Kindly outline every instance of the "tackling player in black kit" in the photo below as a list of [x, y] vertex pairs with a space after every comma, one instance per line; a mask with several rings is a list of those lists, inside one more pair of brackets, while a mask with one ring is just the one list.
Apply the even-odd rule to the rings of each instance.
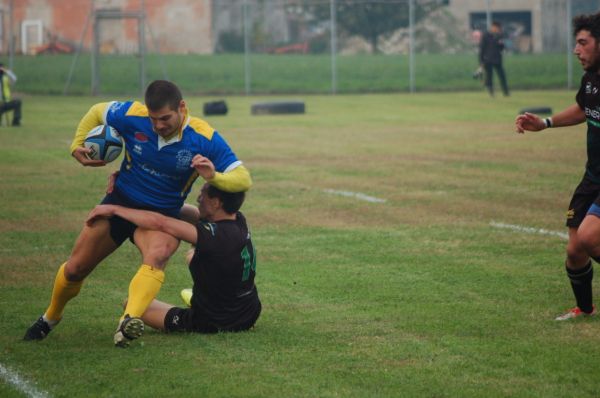
[[150, 211], [132, 209], [114, 205], [99, 205], [90, 213], [86, 222], [90, 222], [99, 217], [119, 216], [145, 229], [158, 230], [195, 245], [194, 254], [190, 261], [189, 268], [194, 282], [191, 308], [180, 308], [154, 299], [141, 318], [146, 325], [169, 332], [178, 331], [205, 333], [214, 333], [222, 331], [241, 331], [250, 329], [255, 323], [261, 313], [261, 305], [254, 282], [256, 265], [255, 252], [245, 218], [239, 211], [245, 197], [245, 192], [227, 193], [207, 183], [203, 187], [197, 201], [198, 210], [186, 205], [187, 218], [195, 218], [200, 221], [194, 224]]
[[569, 126], [587, 122], [587, 162], [584, 176], [574, 192], [569, 207], [566, 224], [569, 230], [569, 240], [567, 246], [566, 269], [576, 301], [576, 307], [555, 319], [559, 321], [597, 314], [592, 298], [592, 288], [593, 270], [591, 258], [600, 263], [600, 13], [592, 15], [584, 15], [573, 18], [573, 25], [576, 43], [574, 52], [585, 70], [576, 99], [576, 103], [550, 118], [542, 119], [535, 115], [527, 113], [518, 116], [515, 123], [517, 132], [538, 131], [552, 127]]

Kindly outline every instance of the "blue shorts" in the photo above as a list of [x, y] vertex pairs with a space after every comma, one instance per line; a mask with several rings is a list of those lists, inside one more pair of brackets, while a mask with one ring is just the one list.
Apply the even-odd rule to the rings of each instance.
[[[134, 244], [133, 237], [134, 233], [137, 228], [137, 225], [129, 221], [117, 216], [109, 217], [110, 229], [110, 235], [114, 242], [119, 246], [128, 238]], [[140, 206], [130, 201], [115, 189], [112, 193], [106, 195], [100, 204], [105, 204], [118, 205], [130, 208], [154, 211], [173, 218], [179, 218], [179, 213], [180, 209], [159, 209]]]
[[590, 214], [600, 217], [600, 207], [598, 204], [594, 203], [593, 203], [589, 209], [587, 213], [588, 214]]

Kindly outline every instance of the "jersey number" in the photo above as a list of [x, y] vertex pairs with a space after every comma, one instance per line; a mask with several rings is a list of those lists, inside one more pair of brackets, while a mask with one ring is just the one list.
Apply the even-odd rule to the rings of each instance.
[[244, 263], [243, 273], [242, 277], [242, 281], [246, 281], [249, 279], [251, 270], [256, 272], [256, 253], [251, 241], [250, 240], [244, 248], [241, 253], [241, 257]]

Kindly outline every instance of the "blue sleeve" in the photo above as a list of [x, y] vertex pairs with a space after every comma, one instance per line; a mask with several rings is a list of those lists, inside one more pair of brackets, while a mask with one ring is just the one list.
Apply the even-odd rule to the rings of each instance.
[[127, 124], [126, 115], [132, 103], [131, 101], [123, 102], [113, 101], [107, 106], [106, 114], [104, 118], [107, 124], [115, 128], [118, 132], [122, 134], [127, 132]]
[[207, 157], [212, 161], [215, 166], [216, 172], [224, 172], [228, 167], [234, 163], [239, 162], [235, 154], [231, 149], [227, 143], [221, 136], [217, 131], [215, 131], [210, 142], [211, 144], [209, 153]]

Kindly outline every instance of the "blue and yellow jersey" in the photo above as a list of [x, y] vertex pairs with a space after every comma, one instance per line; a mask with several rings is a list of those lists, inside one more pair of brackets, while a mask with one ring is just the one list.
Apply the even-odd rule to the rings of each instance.
[[[181, 207], [198, 175], [190, 165], [192, 158], [198, 153], [210, 159], [221, 176], [239, 167], [241, 163], [224, 139], [206, 122], [198, 118], [187, 116], [181, 131], [168, 141], [153, 131], [152, 124], [146, 106], [138, 102], [114, 102], [94, 105], [88, 114], [102, 110], [102, 120], [97, 122], [113, 126], [123, 137], [125, 144], [125, 153], [115, 188], [128, 199], [141, 207], [175, 211]], [[83, 119], [70, 150], [81, 145], [85, 137], [81, 132], [90, 126], [82, 127]]]

